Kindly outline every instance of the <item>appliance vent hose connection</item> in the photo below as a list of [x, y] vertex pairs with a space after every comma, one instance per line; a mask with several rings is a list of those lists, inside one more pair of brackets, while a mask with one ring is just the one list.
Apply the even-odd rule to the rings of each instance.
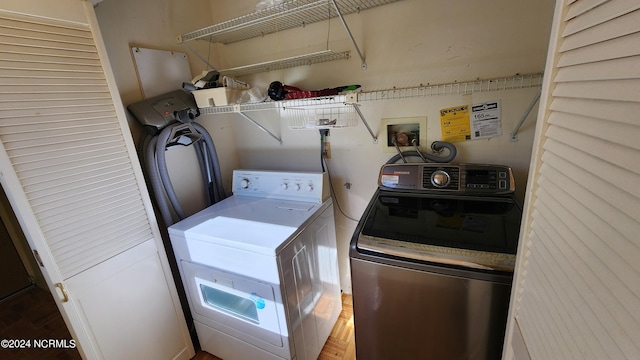
[[399, 160], [407, 158], [405, 157], [415, 156], [419, 157], [425, 162], [447, 163], [452, 161], [456, 157], [457, 153], [456, 147], [452, 143], [441, 141], [436, 141], [432, 143], [431, 147], [434, 152], [441, 152], [445, 149], [449, 150], [448, 151], [448, 155], [444, 156], [437, 156], [430, 154], [420, 152], [416, 151], [404, 151], [400, 153], [395, 155], [388, 160], [386, 164], [392, 164], [397, 162]]

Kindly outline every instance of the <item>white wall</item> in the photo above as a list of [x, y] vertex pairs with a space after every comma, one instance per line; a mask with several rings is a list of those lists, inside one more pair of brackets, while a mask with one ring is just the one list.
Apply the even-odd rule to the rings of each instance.
[[[206, 65], [176, 41], [177, 35], [211, 24], [211, 8], [216, 4], [207, 0], [194, 0], [187, 2], [179, 0], [104, 0], [97, 5], [95, 9], [121, 96], [124, 106], [143, 100], [143, 95], [139, 84], [130, 47], [135, 47], [182, 52], [188, 55], [190, 68], [193, 74], [197, 74], [206, 69]], [[210, 125], [211, 134], [217, 148], [223, 172], [229, 175], [225, 180], [226, 188], [230, 190], [230, 172], [238, 166], [236, 152], [232, 140], [232, 129], [223, 122], [218, 122], [214, 125]], [[141, 144], [145, 134], [136, 120], [127, 112], [129, 122], [137, 145]], [[189, 46], [205, 56], [209, 48], [207, 43], [194, 42]], [[175, 169], [180, 173], [187, 174], [193, 169]], [[181, 192], [180, 184], [176, 184], [176, 191]], [[184, 211], [189, 211], [188, 203]]]
[[4, 1], [2, 4], [2, 10], [5, 11], [24, 14], [57, 20], [63, 19], [68, 21], [85, 24], [87, 24], [86, 15], [80, 6], [74, 6], [76, 0], [58, 0], [54, 2], [44, 2], [36, 0], [26, 0], [24, 1]]
[[[191, 43], [219, 69], [239, 66], [322, 50], [328, 47], [335, 51], [351, 50], [351, 59], [248, 76], [242, 79], [263, 89], [274, 80], [309, 90], [320, 89], [349, 84], [360, 84], [365, 91], [509, 76], [543, 71], [553, 10], [553, 1], [496, 0], [488, 1], [403, 0], [346, 17], [350, 28], [365, 56], [368, 67], [366, 71], [360, 70], [360, 60], [338, 19], [224, 46], [197, 41]], [[217, 1], [196, 1], [193, 8], [184, 8], [184, 2], [176, 0], [137, 0], [105, 0], [96, 9], [124, 103], [130, 103], [140, 98], [129, 50], [130, 45], [187, 51], [175, 43], [175, 36], [217, 22], [251, 12], [257, 0]], [[539, 89], [533, 88], [459, 96], [445, 96], [408, 100], [373, 101], [363, 103], [360, 108], [374, 132], [380, 134], [382, 118], [427, 117], [427, 145], [441, 138], [439, 110], [445, 107], [501, 99], [503, 137], [457, 143], [459, 154], [455, 162], [497, 163], [512, 166], [515, 172], [519, 198], [523, 198], [531, 151], [536, 110], [532, 111], [520, 132], [518, 142], [510, 142], [508, 137]], [[321, 170], [318, 130], [290, 130], [286, 121], [275, 112], [251, 113], [254, 119], [282, 138], [282, 145], [237, 114], [203, 116], [198, 120], [212, 132], [227, 178], [232, 167], [297, 170]], [[347, 214], [359, 218], [375, 189], [379, 167], [393, 155], [374, 142], [360, 122], [355, 128], [332, 129], [330, 137], [332, 157], [328, 162], [339, 202]], [[348, 245], [356, 224], [336, 212], [340, 267], [343, 290], [350, 293]], [[189, 54], [193, 74], [199, 73], [206, 66]], [[342, 185], [346, 182], [353, 184], [349, 191]]]

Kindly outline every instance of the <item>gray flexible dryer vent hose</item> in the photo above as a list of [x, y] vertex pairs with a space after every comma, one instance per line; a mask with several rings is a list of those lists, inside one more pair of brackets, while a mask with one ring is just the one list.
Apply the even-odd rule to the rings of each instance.
[[148, 135], [144, 142], [144, 162], [147, 178], [153, 192], [156, 203], [160, 211], [163, 220], [166, 226], [173, 224], [173, 217], [171, 207], [163, 188], [161, 178], [158, 171], [155, 153], [155, 149], [157, 142], [157, 137]]
[[208, 156], [204, 156], [208, 162], [208, 173], [210, 174], [205, 184], [209, 184], [209, 198], [215, 203], [222, 200], [226, 197], [222, 183], [221, 169], [219, 164], [216, 150], [212, 139], [210, 135], [203, 126], [197, 123], [191, 123], [194, 127], [202, 136], [204, 141], [202, 144], [203, 148], [201, 153]]
[[[167, 168], [165, 151], [173, 128], [182, 124], [176, 123], [165, 127], [157, 136], [149, 136], [145, 139], [143, 147], [144, 157], [144, 164], [149, 182], [152, 188], [156, 202], [166, 226], [170, 226], [176, 222], [185, 218], [185, 214], [174, 189]], [[191, 123], [194, 129], [201, 135], [201, 139], [190, 144], [196, 153], [203, 181], [206, 185], [207, 201], [207, 206], [217, 202], [226, 197], [222, 184], [220, 168], [216, 151], [211, 137], [204, 127], [196, 123]]]
[[456, 157], [457, 153], [456, 147], [452, 143], [440, 141], [436, 141], [432, 143], [431, 147], [433, 150], [438, 152], [446, 148], [449, 152], [447, 156], [440, 157], [431, 154], [423, 153], [419, 153], [416, 151], [405, 151], [401, 154], [397, 154], [388, 160], [386, 164], [392, 164], [402, 159], [402, 156], [411, 156], [422, 157], [429, 161], [439, 163], [447, 163], [452, 161]]

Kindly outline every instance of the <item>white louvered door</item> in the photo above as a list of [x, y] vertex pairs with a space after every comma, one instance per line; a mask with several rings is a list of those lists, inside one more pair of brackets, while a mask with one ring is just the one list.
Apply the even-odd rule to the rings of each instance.
[[[84, 1], [57, 0], [45, 3], [32, 0], [24, 0], [24, 14], [0, 10], [0, 166], [2, 183], [31, 246], [42, 258], [43, 272], [83, 356], [88, 359], [189, 359], [194, 352], [140, 169], [121, 104], [111, 89], [115, 89], [91, 4]], [[33, 6], [66, 6], [71, 13], [86, 13], [85, 21], [64, 21], [26, 15]]]
[[636, 0], [598, 0], [558, 1], [548, 60], [536, 142], [529, 180], [519, 255], [506, 346], [506, 359], [640, 359], [640, 2]]

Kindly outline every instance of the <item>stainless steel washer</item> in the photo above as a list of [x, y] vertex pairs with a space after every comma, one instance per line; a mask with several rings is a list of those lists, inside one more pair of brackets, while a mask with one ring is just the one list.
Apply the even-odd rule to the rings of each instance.
[[352, 276], [356, 351], [357, 359], [500, 359], [502, 351], [522, 210], [513, 195], [514, 183], [511, 169], [504, 166], [487, 165], [411, 164], [384, 165], [381, 170], [378, 188], [356, 229], [350, 245], [350, 259]]

